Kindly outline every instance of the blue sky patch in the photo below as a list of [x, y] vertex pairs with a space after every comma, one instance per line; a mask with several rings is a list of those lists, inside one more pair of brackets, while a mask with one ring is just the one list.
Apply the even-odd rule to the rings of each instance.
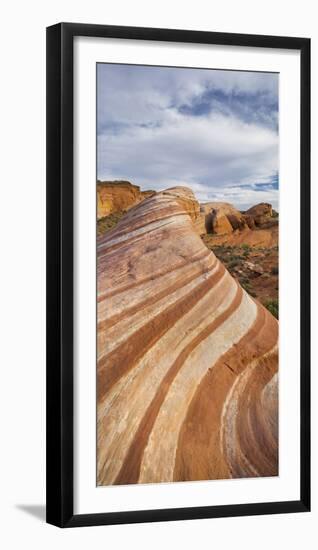
[[146, 189], [160, 190], [176, 185], [186, 185], [192, 188], [199, 201], [217, 200], [231, 202], [242, 209], [258, 202], [270, 202], [277, 209], [279, 180], [278, 167], [279, 122], [278, 95], [279, 74], [236, 71], [106, 64], [97, 64], [97, 179], [126, 179]]

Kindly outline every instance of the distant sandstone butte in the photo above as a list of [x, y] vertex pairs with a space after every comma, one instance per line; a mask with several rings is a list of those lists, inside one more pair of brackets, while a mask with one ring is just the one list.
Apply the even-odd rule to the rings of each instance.
[[203, 220], [205, 231], [201, 231], [201, 235], [205, 233], [212, 235], [215, 240], [215, 245], [239, 246], [245, 244], [250, 246], [267, 247], [277, 246], [278, 242], [278, 214], [273, 210], [271, 205], [267, 203], [262, 203], [251, 208], [245, 212], [241, 212], [229, 203], [219, 202], [201, 203], [200, 210], [200, 215]]
[[238, 229], [243, 230], [247, 225], [242, 214], [234, 207], [230, 204], [225, 202], [209, 202], [201, 205], [201, 211], [205, 216], [205, 223], [207, 232], [217, 234], [228, 234]]
[[132, 184], [128, 181], [117, 180], [113, 181], [97, 181], [97, 215], [98, 219], [113, 213], [120, 212], [128, 209], [155, 193], [154, 191], [141, 191], [139, 186]]
[[261, 226], [267, 223], [273, 216], [273, 212], [272, 205], [268, 203], [259, 203], [246, 211], [245, 214], [253, 218], [254, 222], [256, 226]]
[[204, 244], [195, 230], [199, 206], [190, 189], [177, 187], [155, 194], [130, 209], [113, 229], [98, 239], [98, 464], [98, 485], [164, 482], [266, 476], [278, 475], [277, 395], [278, 345], [278, 322], [260, 303], [250, 297]]

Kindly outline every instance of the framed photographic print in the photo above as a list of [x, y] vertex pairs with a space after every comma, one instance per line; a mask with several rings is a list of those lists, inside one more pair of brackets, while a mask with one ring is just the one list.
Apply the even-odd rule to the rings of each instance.
[[310, 40], [305, 38], [265, 36], [63, 23], [47, 28], [47, 522], [63, 527], [309, 511], [310, 502]]

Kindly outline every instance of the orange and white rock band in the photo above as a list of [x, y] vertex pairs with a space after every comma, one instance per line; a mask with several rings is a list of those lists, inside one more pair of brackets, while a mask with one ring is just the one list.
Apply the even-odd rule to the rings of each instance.
[[[127, 195], [122, 208], [126, 209], [111, 229], [97, 234], [97, 279], [98, 283], [97, 332], [97, 485], [106, 485], [225, 479], [278, 475], [278, 321], [264, 305], [248, 292], [206, 245], [199, 235], [204, 232], [205, 214], [191, 190], [185, 187], [176, 187], [159, 192], [147, 193], [140, 197], [134, 192], [130, 204]], [[120, 203], [120, 194], [103, 194], [97, 189], [100, 218], [112, 212], [107, 206], [110, 197]], [[250, 216], [246, 216], [245, 232], [252, 235]]]

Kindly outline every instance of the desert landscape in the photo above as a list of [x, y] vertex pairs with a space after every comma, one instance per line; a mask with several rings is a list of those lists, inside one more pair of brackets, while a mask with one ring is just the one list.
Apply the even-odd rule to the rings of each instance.
[[130, 181], [97, 181], [97, 280], [98, 284], [97, 341], [97, 418], [97, 484], [102, 485], [208, 480], [278, 475], [278, 240], [279, 216], [269, 203], [260, 203], [242, 211], [225, 202], [199, 202], [189, 187], [177, 186], [161, 191], [143, 191]]

